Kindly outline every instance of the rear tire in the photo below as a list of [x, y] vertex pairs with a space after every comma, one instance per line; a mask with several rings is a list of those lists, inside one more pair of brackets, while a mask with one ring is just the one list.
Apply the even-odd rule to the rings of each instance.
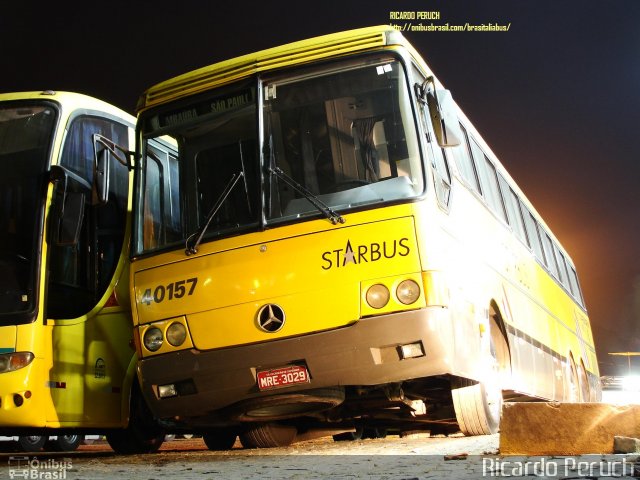
[[84, 437], [81, 435], [74, 434], [70, 435], [59, 436], [54, 440], [50, 440], [51, 449], [55, 451], [64, 452], [75, 451], [82, 442]]
[[295, 439], [297, 432], [296, 427], [292, 426], [275, 423], [263, 423], [251, 427], [240, 435], [240, 440], [244, 448], [267, 448], [282, 447], [291, 445]]

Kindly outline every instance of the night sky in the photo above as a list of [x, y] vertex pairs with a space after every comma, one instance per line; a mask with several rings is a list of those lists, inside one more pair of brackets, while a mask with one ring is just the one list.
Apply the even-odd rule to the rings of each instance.
[[578, 271], [592, 324], [602, 373], [626, 372], [626, 360], [606, 355], [615, 351], [640, 351], [640, 187], [640, 1], [614, 0], [607, 2], [588, 0], [354, 0], [231, 2], [182, 0], [167, 8], [165, 2], [119, 1], [85, 3], [55, 2], [44, 3], [26, 0], [3, 5], [0, 17], [0, 92], [50, 89], [79, 91], [108, 101], [133, 113], [139, 94], [149, 86], [180, 74], [224, 59], [308, 37], [359, 27], [390, 23], [389, 11], [440, 11], [440, 19], [433, 24], [510, 24], [509, 32], [412, 32], [406, 34], [501, 160], [572, 256]]

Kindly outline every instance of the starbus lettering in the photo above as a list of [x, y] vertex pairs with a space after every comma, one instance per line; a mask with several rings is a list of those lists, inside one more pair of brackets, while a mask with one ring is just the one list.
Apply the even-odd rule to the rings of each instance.
[[375, 242], [353, 246], [349, 239], [344, 248], [326, 251], [322, 253], [323, 264], [321, 268], [325, 270], [344, 267], [351, 263], [355, 265], [370, 262], [375, 262], [384, 258], [391, 259], [397, 256], [405, 257], [410, 253], [409, 238], [403, 238], [391, 241]]

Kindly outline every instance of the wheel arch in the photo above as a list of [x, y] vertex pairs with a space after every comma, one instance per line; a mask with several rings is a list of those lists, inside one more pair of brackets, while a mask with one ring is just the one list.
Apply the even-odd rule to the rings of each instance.
[[122, 385], [121, 400], [121, 418], [120, 422], [122, 427], [126, 428], [129, 424], [131, 413], [132, 392], [134, 388], [134, 382], [137, 382], [136, 368], [138, 359], [137, 354], [133, 354], [130, 360], [124, 378]]
[[506, 352], [508, 359], [508, 367], [510, 374], [513, 370], [511, 345], [509, 341], [508, 330], [498, 303], [494, 298], [489, 303], [489, 315], [490, 329], [491, 327], [491, 322], [494, 322], [498, 331], [505, 343], [506, 347]]

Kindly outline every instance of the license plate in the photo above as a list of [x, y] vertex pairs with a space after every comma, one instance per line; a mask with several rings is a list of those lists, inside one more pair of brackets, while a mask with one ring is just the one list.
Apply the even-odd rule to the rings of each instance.
[[285, 387], [297, 384], [309, 383], [310, 381], [309, 375], [307, 369], [302, 366], [289, 366], [275, 369], [261, 371], [257, 372], [257, 385], [260, 390], [265, 390]]

